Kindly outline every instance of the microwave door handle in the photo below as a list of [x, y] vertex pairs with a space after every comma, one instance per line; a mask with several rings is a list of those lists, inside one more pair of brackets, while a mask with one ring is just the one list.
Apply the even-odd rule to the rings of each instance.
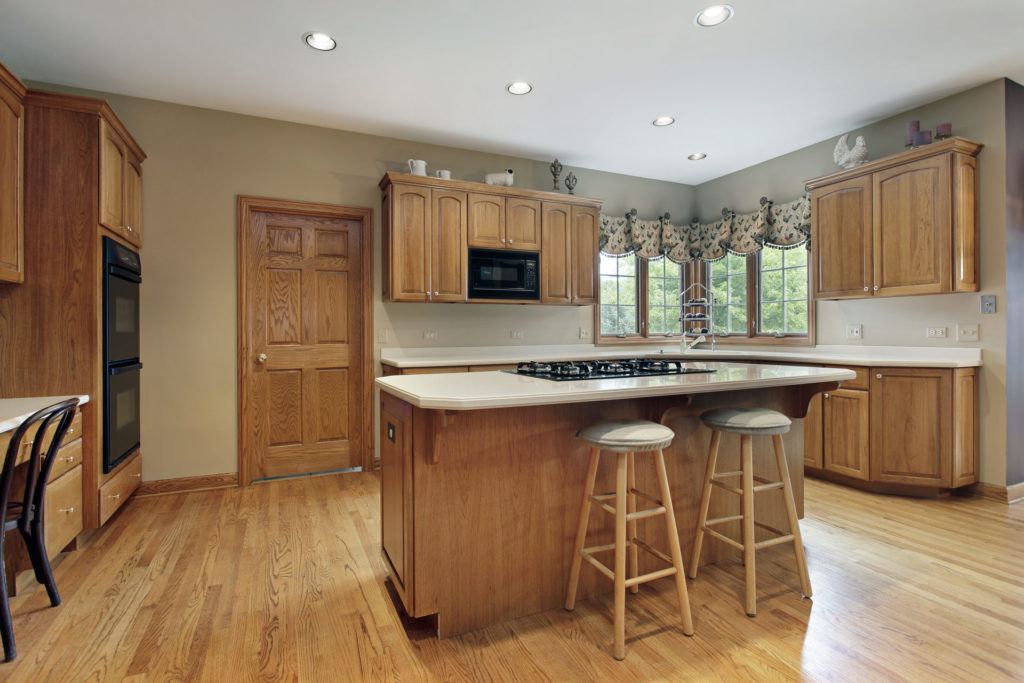
[[141, 283], [141, 278], [139, 275], [128, 270], [115, 265], [110, 265], [108, 268], [109, 273], [114, 276], [136, 283]]
[[109, 374], [113, 376], [114, 375], [122, 374], [123, 373], [142, 369], [143, 365], [141, 362], [136, 362], [128, 365], [113, 367], [109, 368]]

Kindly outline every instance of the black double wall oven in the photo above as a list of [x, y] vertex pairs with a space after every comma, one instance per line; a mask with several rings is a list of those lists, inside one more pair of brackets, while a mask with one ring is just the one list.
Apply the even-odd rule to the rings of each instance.
[[103, 435], [103, 472], [108, 473], [140, 447], [140, 377], [142, 366], [140, 355], [140, 301], [141, 267], [140, 254], [105, 236], [103, 242], [104, 265], [103, 270], [103, 367], [104, 374], [103, 399], [104, 426]]

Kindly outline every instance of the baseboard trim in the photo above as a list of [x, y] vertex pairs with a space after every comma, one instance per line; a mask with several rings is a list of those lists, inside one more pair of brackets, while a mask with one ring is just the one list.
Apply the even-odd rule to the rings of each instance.
[[147, 497], [217, 489], [233, 487], [238, 486], [238, 473], [223, 473], [218, 474], [148, 481], [143, 482], [135, 493], [135, 497]]
[[975, 485], [975, 492], [983, 497], [1006, 504], [1015, 504], [1024, 501], [1024, 482], [1019, 483], [1007, 486], [997, 485], [980, 482]]

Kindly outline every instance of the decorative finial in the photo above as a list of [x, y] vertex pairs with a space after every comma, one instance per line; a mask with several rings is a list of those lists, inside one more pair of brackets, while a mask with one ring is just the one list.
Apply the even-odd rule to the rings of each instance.
[[570, 195], [574, 194], [574, 188], [576, 187], [578, 179], [574, 174], [570, 171], [566, 177], [564, 183]]
[[550, 171], [553, 177], [553, 191], [559, 191], [559, 178], [563, 169], [562, 165], [556, 157], [550, 166]]

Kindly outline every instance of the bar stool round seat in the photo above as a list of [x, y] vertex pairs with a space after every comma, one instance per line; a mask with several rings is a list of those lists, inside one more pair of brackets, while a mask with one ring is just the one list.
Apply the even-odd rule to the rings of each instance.
[[618, 452], [644, 452], [664, 449], [670, 445], [674, 437], [674, 432], [666, 426], [646, 420], [632, 419], [600, 422], [578, 430], [577, 437], [605, 451]]
[[702, 422], [711, 429], [723, 432], [752, 435], [774, 435], [787, 433], [791, 427], [791, 420], [783, 414], [773, 410], [762, 408], [718, 408], [704, 412], [701, 416]]

